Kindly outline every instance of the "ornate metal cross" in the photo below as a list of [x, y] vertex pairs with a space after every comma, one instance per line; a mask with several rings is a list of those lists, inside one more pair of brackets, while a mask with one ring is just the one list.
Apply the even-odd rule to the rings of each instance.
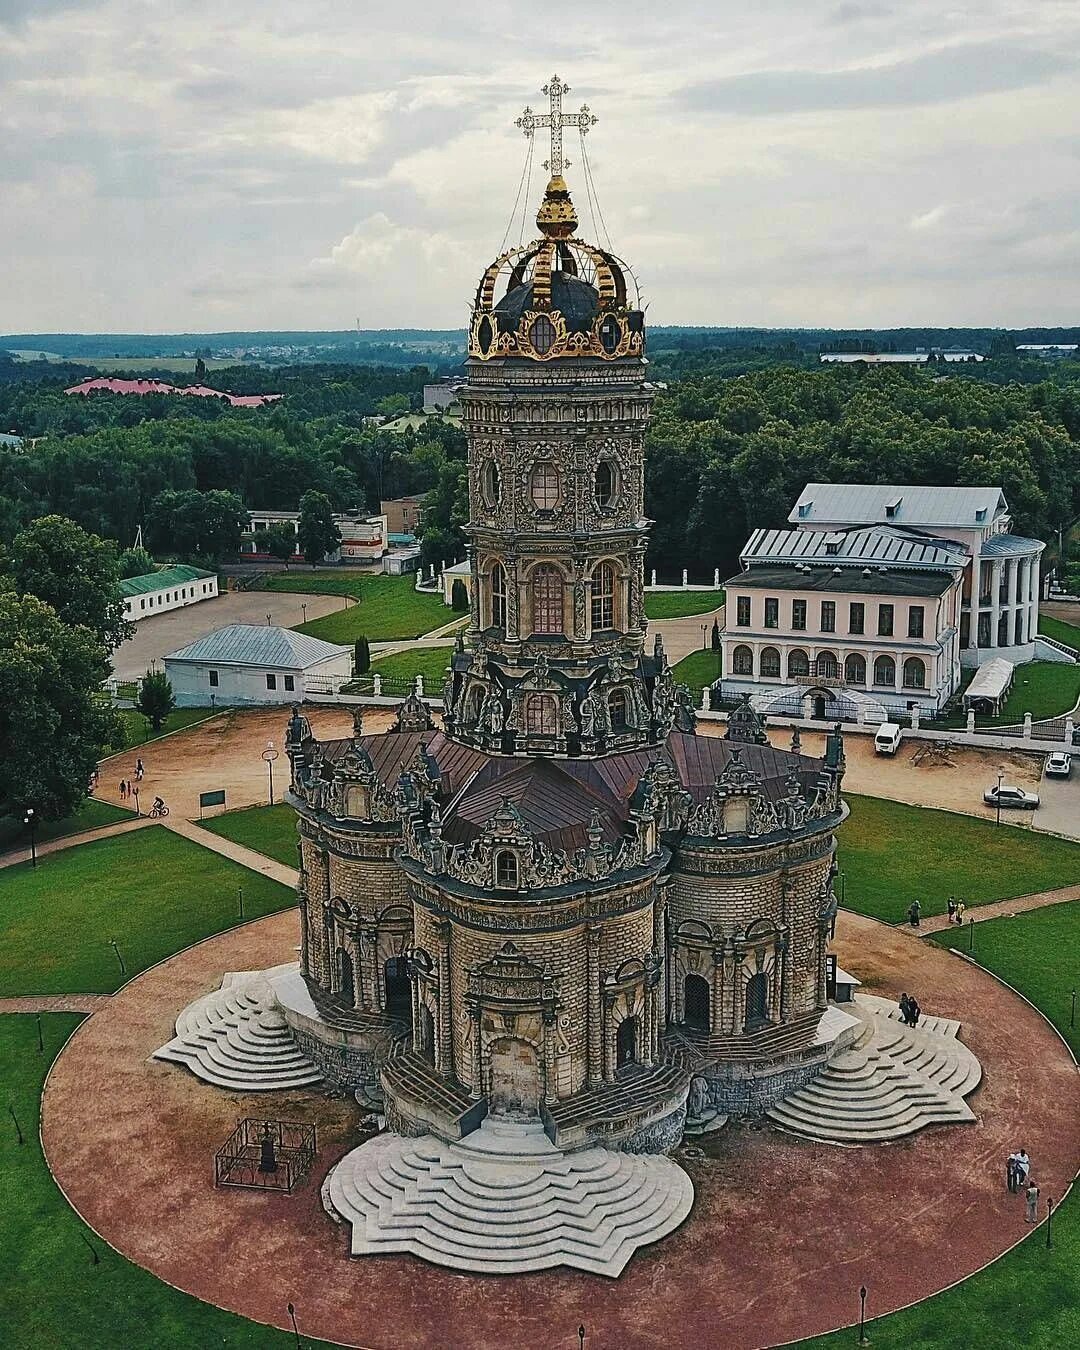
[[549, 96], [550, 110], [547, 114], [536, 114], [527, 106], [515, 124], [521, 128], [525, 136], [531, 138], [537, 128], [550, 128], [551, 151], [549, 160], [543, 163], [552, 176], [561, 176], [565, 167], [571, 162], [563, 156], [562, 132], [564, 127], [577, 126], [583, 136], [597, 120], [584, 103], [578, 113], [562, 113], [562, 96], [571, 90], [555, 74], [541, 91]]

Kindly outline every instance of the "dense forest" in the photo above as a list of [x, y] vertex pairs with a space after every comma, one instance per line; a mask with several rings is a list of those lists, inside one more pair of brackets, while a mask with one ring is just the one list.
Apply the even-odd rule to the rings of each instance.
[[[1080, 516], [1080, 363], [997, 360], [962, 367], [818, 366], [782, 344], [775, 347], [727, 347], [657, 353], [655, 368], [668, 384], [657, 400], [647, 445], [646, 510], [654, 521], [649, 565], [670, 576], [685, 566], [697, 577], [734, 570], [740, 545], [755, 525], [781, 525], [806, 480], [1002, 485], [1020, 531], [1051, 540]], [[208, 399], [63, 395], [65, 379], [43, 374], [36, 363], [28, 378], [0, 377], [0, 428], [34, 439], [20, 448], [0, 444], [0, 544], [39, 515], [55, 512], [129, 546], [139, 525], [162, 520], [165, 493], [184, 493], [185, 511], [218, 519], [226, 492], [235, 507], [293, 508], [308, 488], [324, 493], [337, 508], [375, 508], [381, 498], [430, 492], [424, 553], [430, 561], [463, 554], [465, 446], [460, 428], [437, 418], [398, 434], [368, 424], [371, 415], [417, 408], [430, 367], [295, 365], [270, 370], [246, 365], [213, 372], [214, 384], [240, 392], [285, 392], [283, 403], [256, 410], [232, 409]]]

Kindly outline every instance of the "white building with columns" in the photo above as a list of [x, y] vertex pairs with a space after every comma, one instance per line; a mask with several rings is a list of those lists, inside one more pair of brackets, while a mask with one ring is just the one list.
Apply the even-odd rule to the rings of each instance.
[[976, 667], [997, 656], [1018, 665], [1036, 659], [1062, 659], [1061, 654], [1039, 642], [1037, 637], [1040, 593], [1039, 568], [1044, 542], [1010, 534], [1011, 517], [1003, 491], [996, 487], [971, 487], [808, 483], [789, 515], [789, 521], [798, 531], [824, 532], [887, 527], [938, 545], [959, 544], [965, 560], [959, 628], [960, 661], [964, 667]]

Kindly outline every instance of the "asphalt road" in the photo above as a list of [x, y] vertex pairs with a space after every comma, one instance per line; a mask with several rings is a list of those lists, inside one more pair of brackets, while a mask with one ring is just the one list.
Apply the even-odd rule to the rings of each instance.
[[1035, 828], [1080, 839], [1080, 755], [1074, 754], [1071, 777], [1066, 779], [1042, 777], [1037, 787], [1041, 800], [1040, 806], [1034, 813], [1033, 824]]

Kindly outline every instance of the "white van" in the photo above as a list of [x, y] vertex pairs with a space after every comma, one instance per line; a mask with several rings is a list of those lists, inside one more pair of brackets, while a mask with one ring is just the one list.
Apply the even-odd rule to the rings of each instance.
[[900, 725], [890, 722], [884, 722], [879, 727], [875, 736], [874, 747], [877, 754], [894, 755], [900, 743], [902, 731]]

